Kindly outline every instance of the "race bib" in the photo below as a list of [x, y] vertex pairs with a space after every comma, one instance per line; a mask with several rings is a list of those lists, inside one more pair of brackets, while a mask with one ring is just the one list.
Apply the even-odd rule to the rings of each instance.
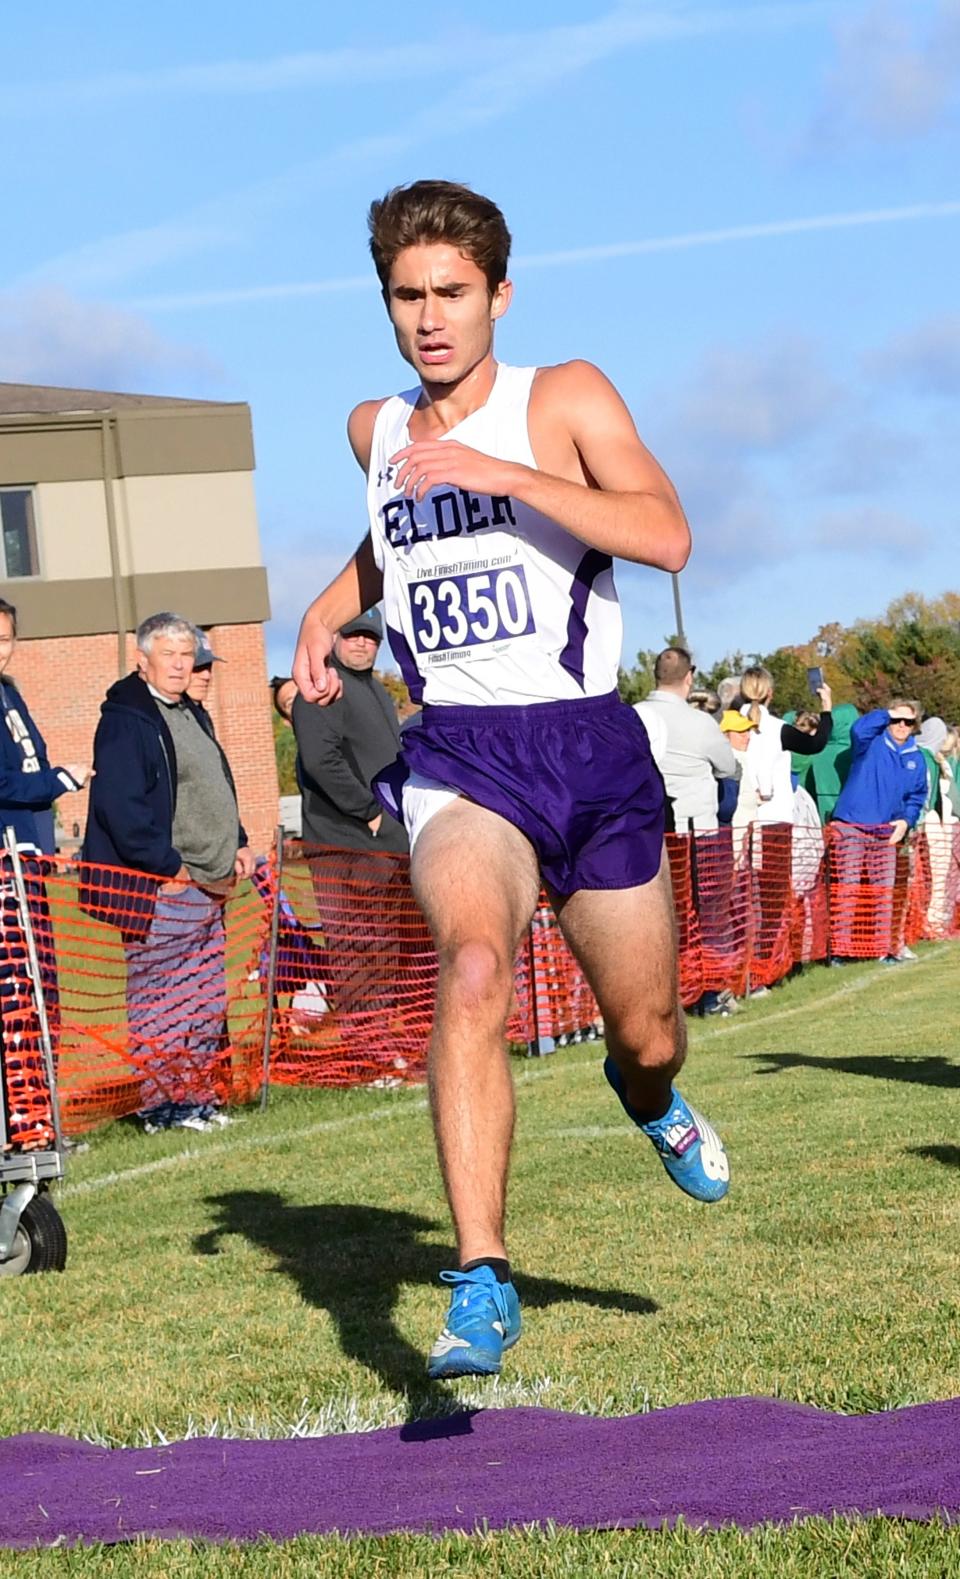
[[451, 661], [454, 656], [474, 660], [503, 650], [501, 645], [536, 633], [523, 564], [515, 563], [495, 568], [423, 579], [409, 585], [412, 626], [416, 650], [427, 664]]

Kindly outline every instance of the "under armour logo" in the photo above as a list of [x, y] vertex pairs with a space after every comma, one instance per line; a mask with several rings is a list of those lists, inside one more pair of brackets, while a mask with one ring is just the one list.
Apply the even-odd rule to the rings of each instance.
[[388, 464], [384, 471], [378, 471], [377, 478], [377, 485], [381, 487], [393, 481], [394, 470], [393, 466]]

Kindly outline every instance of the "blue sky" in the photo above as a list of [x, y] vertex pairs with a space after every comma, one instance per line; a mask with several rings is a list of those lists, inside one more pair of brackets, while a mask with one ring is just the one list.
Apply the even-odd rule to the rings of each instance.
[[[807, 639], [822, 622], [874, 615], [907, 588], [932, 594], [960, 586], [960, 421], [960, 0], [647, 3], [556, 0], [499, 11], [431, 0], [407, 11], [366, 0], [343, 7], [214, 0], [137, 9], [105, 0], [90, 14], [59, 1], [8, 20], [5, 91], [7, 224], [0, 298], [0, 378], [249, 401], [253, 409], [259, 514], [275, 614], [269, 632], [271, 666], [285, 669], [301, 607], [345, 560], [365, 529], [363, 486], [343, 436], [346, 413], [357, 400], [407, 386], [366, 254], [366, 205], [391, 185], [428, 175], [464, 180], [499, 201], [513, 230], [515, 300], [497, 335], [501, 359], [534, 365], [582, 355], [600, 364], [624, 393], [642, 435], [676, 481], [691, 520], [696, 549], [682, 582], [686, 630], [700, 661]], [[624, 565], [618, 576], [625, 617], [625, 662], [674, 628], [670, 580], [658, 573]]]

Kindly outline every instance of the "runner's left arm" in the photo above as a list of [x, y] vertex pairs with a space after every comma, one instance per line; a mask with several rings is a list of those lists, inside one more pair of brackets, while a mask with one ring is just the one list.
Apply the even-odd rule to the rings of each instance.
[[399, 466], [397, 484], [409, 495], [421, 499], [430, 488], [442, 483], [493, 495], [509, 495], [550, 518], [587, 545], [617, 557], [672, 572], [681, 571], [690, 554], [690, 531], [674, 487], [663, 470], [638, 437], [631, 415], [616, 389], [596, 367], [580, 361], [543, 370], [534, 385], [530, 411], [532, 429], [536, 403], [547, 425], [569, 445], [569, 465], [587, 480], [577, 481], [486, 455], [450, 440], [424, 440], [408, 446], [390, 459]]

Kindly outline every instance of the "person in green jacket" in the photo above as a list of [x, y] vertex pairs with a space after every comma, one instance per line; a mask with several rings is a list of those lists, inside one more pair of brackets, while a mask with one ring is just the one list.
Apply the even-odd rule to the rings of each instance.
[[833, 707], [833, 730], [830, 738], [818, 755], [808, 757], [794, 756], [793, 768], [799, 783], [815, 800], [822, 825], [830, 820], [848, 772], [852, 754], [851, 737], [852, 726], [860, 714], [852, 703], [838, 703]]

